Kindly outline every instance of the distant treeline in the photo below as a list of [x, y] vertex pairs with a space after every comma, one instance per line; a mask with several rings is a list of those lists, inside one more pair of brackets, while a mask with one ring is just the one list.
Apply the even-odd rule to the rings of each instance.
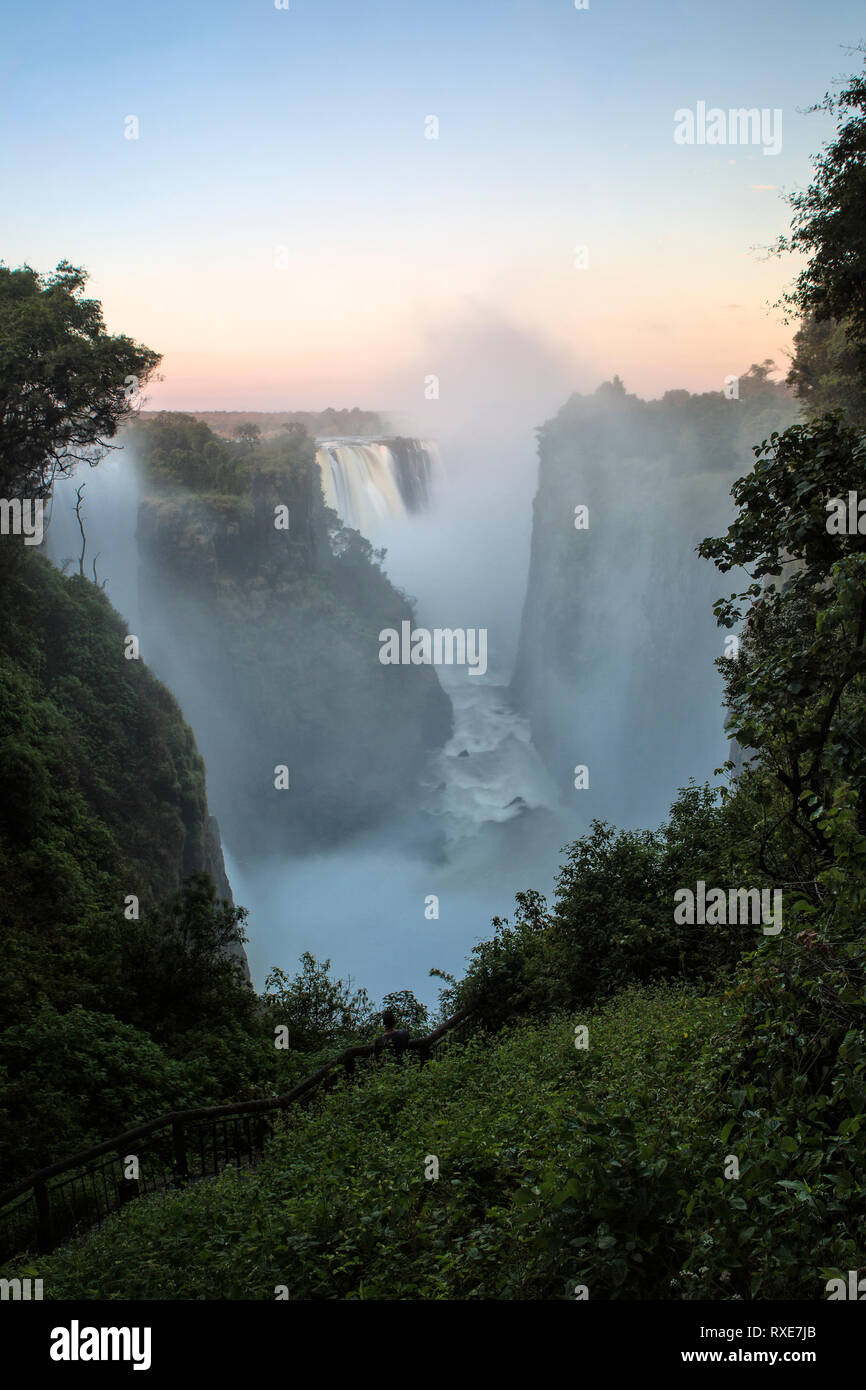
[[[327, 408], [321, 412], [303, 411], [269, 412], [265, 411], [189, 411], [185, 413], [209, 426], [214, 433], [227, 438], [236, 438], [238, 427], [248, 423], [258, 426], [263, 437], [275, 435], [287, 425], [301, 425], [310, 436], [333, 435], [337, 436], [378, 435], [392, 432], [390, 424], [382, 414], [357, 407], [343, 409]], [[160, 413], [156, 411], [141, 411], [142, 419]]]

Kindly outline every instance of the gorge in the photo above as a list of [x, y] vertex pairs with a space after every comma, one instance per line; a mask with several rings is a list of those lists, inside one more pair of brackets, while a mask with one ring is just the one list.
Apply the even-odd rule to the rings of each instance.
[[[108, 593], [140, 638], [143, 657], [178, 699], [204, 757], [235, 898], [250, 909], [252, 977], [310, 945], [383, 990], [407, 979], [422, 998], [429, 966], [455, 970], [484, 923], [527, 885], [549, 894], [561, 845], [585, 831], [594, 815], [624, 826], [659, 821], [689, 776], [708, 776], [725, 755], [720, 681], [711, 668], [719, 641], [711, 610], [717, 579], [693, 552], [699, 538], [725, 524], [730, 483], [747, 464], [747, 442], [794, 415], [788, 394], [760, 376], [746, 379], [742, 401], [670, 391], [661, 402], [640, 402], [615, 381], [588, 397], [575, 396], [539, 431], [539, 468], [523, 614], [511, 607], [487, 617], [476, 601], [497, 565], [495, 536], [484, 534], [484, 489], [469, 490], [431, 441], [391, 431], [378, 415], [375, 436], [320, 434], [315, 416], [266, 432], [255, 446], [234, 445], [192, 415], [145, 415], [126, 437], [126, 448], [88, 479], [85, 518], [89, 548]], [[485, 635], [485, 664], [446, 665], [431, 641], [447, 632]], [[56, 560], [75, 553], [77, 538], [70, 490], [60, 485], [48, 540]], [[420, 647], [382, 665], [383, 632], [431, 634], [429, 663]], [[441, 905], [434, 932], [423, 908], [432, 893]], [[289, 531], [273, 526], [274, 507], [289, 507]], [[577, 506], [589, 507], [590, 526], [576, 530]], [[289, 769], [289, 790], [274, 786], [278, 766]]]

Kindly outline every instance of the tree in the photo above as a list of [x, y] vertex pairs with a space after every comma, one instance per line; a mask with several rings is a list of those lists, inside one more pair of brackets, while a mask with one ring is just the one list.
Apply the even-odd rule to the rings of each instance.
[[738, 378], [738, 391], [741, 399], [759, 395], [774, 384], [770, 379], [777, 366], [773, 360], [768, 358], [759, 364], [754, 363], [750, 366], [749, 370]]
[[831, 320], [819, 320], [811, 312], [804, 320], [794, 339], [795, 350], [787, 380], [808, 415], [815, 417], [833, 410], [840, 410], [847, 422], [860, 428], [866, 428], [866, 375], [863, 370], [862, 356], [849, 338], [846, 324]]
[[241, 442], [246, 444], [251, 450], [260, 443], [262, 433], [261, 429], [257, 424], [250, 422], [242, 422], [236, 426], [234, 433], [235, 437]]
[[[470, 1006], [475, 1025], [495, 1031], [522, 1013], [544, 1012], [545, 1004], [544, 985], [539, 990], [539, 979], [543, 972], [545, 941], [550, 927], [550, 919], [545, 898], [535, 890], [515, 894], [514, 922], [495, 916], [492, 920], [494, 933], [491, 939], [475, 943], [464, 979], [442, 993], [449, 1012]], [[439, 971], [430, 972], [449, 979]]]
[[248, 466], [238, 455], [238, 451], [213, 433], [207, 424], [181, 412], [162, 411], [145, 419], [139, 418], [135, 423], [133, 441], [137, 462], [142, 465], [150, 483], [173, 490], [178, 486], [197, 492], [217, 492], [237, 495], [245, 489], [249, 475]]
[[201, 1092], [201, 1068], [186, 1059], [171, 1059], [153, 1038], [107, 1013], [75, 1005], [63, 1012], [43, 1001], [33, 1004], [22, 1019], [0, 1031], [0, 1074], [5, 1082], [0, 1147], [0, 1181], [5, 1186], [37, 1168], [164, 1112], [208, 1102]]
[[814, 177], [807, 190], [791, 194], [789, 201], [794, 211], [791, 235], [780, 237], [773, 249], [775, 254], [806, 253], [810, 258], [798, 276], [793, 289], [782, 298], [781, 306], [805, 320], [808, 335], [798, 343], [798, 355], [788, 381], [800, 385], [804, 376], [801, 354], [815, 343], [809, 326], [812, 321], [844, 330], [845, 348], [854, 354], [861, 375], [866, 374], [866, 72], [854, 77], [837, 96], [829, 94], [810, 110], [825, 110], [837, 115], [837, 137], [816, 160]]
[[266, 978], [264, 999], [279, 1020], [288, 1025], [290, 1044], [299, 1050], [314, 1051], [332, 1044], [345, 1043], [368, 1030], [373, 1021], [373, 1003], [365, 990], [352, 991], [352, 981], [332, 980], [329, 975], [331, 960], [319, 961], [307, 950], [301, 957], [301, 970], [292, 978], [276, 966]]
[[391, 1009], [394, 1013], [399, 1026], [407, 1029], [416, 1036], [428, 1033], [430, 1024], [428, 1010], [416, 997], [412, 991], [404, 989], [386, 994], [383, 999], [383, 1010]]
[[123, 421], [134, 412], [141, 387], [153, 376], [161, 355], [125, 336], [106, 333], [99, 301], [83, 297], [87, 273], [62, 260], [52, 275], [41, 275], [27, 265], [14, 270], [0, 264], [0, 493], [6, 497], [48, 498], [56, 475], [71, 473], [78, 462], [97, 464]]
[[248, 1025], [255, 1012], [255, 997], [231, 948], [245, 941], [246, 909], [217, 898], [216, 889], [208, 874], [189, 875], [179, 893], [154, 909], [138, 926], [130, 926], [123, 936], [118, 1004], [115, 1010], [129, 1022], [168, 1044], [205, 1019], [213, 1032], [237, 1023]]
[[[866, 748], [861, 737], [866, 710], [866, 533], [829, 530], [833, 499], [847, 500], [866, 477], [866, 440], [833, 415], [792, 428], [757, 447], [754, 471], [736, 482], [731, 492], [739, 511], [725, 537], [704, 539], [697, 551], [725, 573], [742, 566], [750, 581], [746, 588], [713, 605], [720, 625], [731, 629], [747, 619], [738, 659], [717, 662], [726, 675], [726, 701], [731, 712], [730, 731], [743, 747], [756, 751], [760, 766], [744, 783], [774, 805], [760, 832], [759, 863], [771, 868], [768, 851], [794, 868], [810, 866], [811, 884], [802, 884], [806, 896], [820, 899], [827, 866], [847, 835], [846, 855], [860, 856], [857, 840], [866, 832]], [[771, 782], [764, 796], [760, 780]]]

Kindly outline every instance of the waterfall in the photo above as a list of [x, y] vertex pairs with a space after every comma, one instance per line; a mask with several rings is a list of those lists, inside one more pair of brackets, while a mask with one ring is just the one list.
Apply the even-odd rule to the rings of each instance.
[[[367, 829], [359, 812], [357, 839], [280, 859], [269, 854], [240, 856], [231, 832], [231, 807], [248, 794], [249, 766], [267, 735], [259, 722], [240, 732], [234, 722], [233, 679], [213, 595], [181, 588], [174, 597], [151, 559], [142, 567], [139, 605], [139, 546], [147, 543], [149, 521], [140, 527], [139, 508], [149, 485], [138, 478], [132, 444], [95, 468], [57, 482], [47, 548], [55, 563], [77, 572], [81, 541], [74, 510], [76, 487], [85, 481], [83, 515], [87, 538], [86, 569], [95, 559], [98, 579], [141, 643], [142, 657], [176, 696], [207, 764], [210, 808], [222, 823], [224, 860], [236, 901], [250, 909], [248, 959], [258, 987], [274, 962], [289, 967], [303, 949], [333, 957], [380, 994], [420, 975], [433, 963], [456, 972], [481, 924], [495, 911], [507, 911], [513, 893], [528, 885], [549, 891], [569, 828], [558, 808], [556, 791], [533, 747], [527, 721], [512, 707], [503, 671], [472, 680], [464, 670], [436, 668], [455, 713], [452, 738], [428, 760], [412, 804], [391, 820]], [[489, 528], [490, 497], [470, 481], [471, 449], [446, 474], [434, 442], [406, 437], [326, 436], [315, 440], [325, 499], [345, 522], [388, 550], [387, 576], [401, 589], [416, 596], [422, 626], [489, 626], [491, 609], [507, 639], [509, 627], [495, 603], [501, 579], [484, 583], [484, 569], [498, 553], [498, 527]], [[304, 737], [316, 741], [331, 736], [312, 704], [305, 713]], [[183, 615], [197, 602], [201, 639], [196, 656]], [[432, 893], [442, 900], [441, 918], [427, 920], [424, 907]], [[432, 1004], [432, 984], [418, 983], [416, 992]], [[502, 528], [513, 521], [513, 512], [494, 513]], [[190, 496], [190, 517], [208, 504]], [[486, 552], [477, 547], [481, 534], [492, 536]], [[212, 666], [201, 660], [202, 643], [211, 654]], [[455, 552], [468, 556], [466, 566], [454, 564]]]
[[386, 518], [402, 519], [413, 513], [425, 510], [429, 503], [432, 484], [438, 469], [438, 456], [432, 442], [400, 437], [386, 439], [338, 438], [316, 440], [316, 455], [320, 470], [325, 503], [337, 513], [345, 524], [366, 534]]

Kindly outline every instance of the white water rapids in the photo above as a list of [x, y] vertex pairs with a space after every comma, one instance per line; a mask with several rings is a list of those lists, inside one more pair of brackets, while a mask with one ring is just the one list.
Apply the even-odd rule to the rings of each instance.
[[422, 805], [427, 812], [441, 820], [447, 844], [452, 848], [476, 835], [488, 824], [501, 825], [530, 810], [554, 808], [557, 799], [553, 782], [533, 746], [528, 722], [514, 710], [509, 701], [506, 682], [492, 675], [471, 679], [447, 666], [439, 671], [440, 680], [451, 700], [454, 713], [454, 732], [445, 747], [432, 758]]

